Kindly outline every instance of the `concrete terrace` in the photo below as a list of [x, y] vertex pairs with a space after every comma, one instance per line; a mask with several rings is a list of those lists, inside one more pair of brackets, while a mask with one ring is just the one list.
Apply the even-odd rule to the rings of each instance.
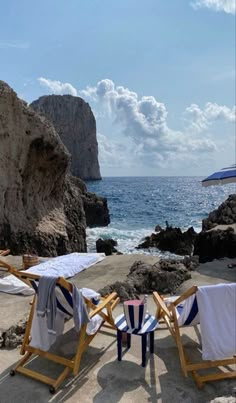
[[[50, 395], [48, 386], [18, 374], [14, 377], [9, 376], [9, 370], [20, 358], [19, 349], [10, 350], [0, 349], [0, 403], [12, 403], [17, 401], [26, 403], [39, 402], [92, 402], [96, 403], [103, 402], [121, 403], [138, 402], [186, 403], [197, 402], [201, 403], [214, 401], [231, 403], [235, 402], [236, 384], [233, 380], [214, 382], [205, 385], [201, 391], [197, 389], [191, 377], [184, 378], [181, 371], [176, 347], [168, 331], [158, 329], [155, 333], [155, 348], [153, 356], [147, 355], [147, 364], [145, 369], [141, 367], [141, 339], [137, 336], [133, 336], [131, 348], [128, 352], [124, 349], [123, 362], [117, 362], [116, 333], [104, 328], [94, 339], [83, 355], [79, 374], [74, 378], [68, 377], [55, 395]], [[154, 263], [157, 257], [127, 255], [109, 257], [74, 277], [73, 281], [81, 287], [87, 286], [98, 290], [100, 287], [115, 281], [124, 279], [134, 261], [141, 258], [149, 263]], [[181, 293], [193, 284], [216, 284], [222, 282], [231, 282], [236, 280], [236, 269], [228, 269], [227, 264], [231, 260], [226, 259], [200, 265], [197, 271], [192, 273], [192, 279], [185, 282], [177, 292]], [[1, 319], [1, 328], [7, 328], [14, 324], [26, 314], [29, 308], [28, 304], [32, 297], [16, 296], [0, 293]], [[73, 324], [71, 320], [66, 326], [65, 333], [57, 342], [54, 348], [67, 357], [71, 356], [76, 346], [76, 334], [72, 327]], [[53, 378], [62, 367], [41, 359], [34, 359], [30, 364]], [[192, 329], [184, 330], [184, 341], [190, 356], [198, 354], [193, 347], [199, 339], [199, 334]], [[148, 301], [149, 312], [155, 314], [155, 307], [150, 295]], [[16, 266], [20, 264], [20, 259], [8, 257], [7, 261]], [[122, 311], [122, 305], [118, 305], [114, 312], [115, 317]]]

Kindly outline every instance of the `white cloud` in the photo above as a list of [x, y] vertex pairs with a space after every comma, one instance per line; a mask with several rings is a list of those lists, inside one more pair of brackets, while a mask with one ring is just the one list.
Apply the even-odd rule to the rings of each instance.
[[16, 49], [28, 49], [30, 47], [30, 43], [26, 41], [14, 40], [8, 40], [10, 41], [4, 40], [0, 40], [0, 48], [3, 49], [15, 48]]
[[49, 93], [58, 95], [69, 94], [75, 96], [77, 96], [77, 90], [69, 83], [63, 83], [59, 81], [47, 79], [42, 77], [41, 76], [38, 80], [41, 86], [45, 88], [49, 91]]
[[189, 128], [199, 133], [205, 130], [215, 121], [220, 119], [225, 121], [234, 123], [236, 120], [236, 108], [235, 106], [230, 109], [226, 106], [222, 106], [215, 103], [207, 102], [204, 109], [200, 109], [199, 105], [193, 104], [186, 108], [185, 112], [185, 116], [189, 119]]
[[235, 122], [235, 114], [236, 108], [209, 102], [202, 108], [196, 104], [190, 104], [183, 113], [184, 121], [184, 126], [182, 130], [174, 130], [168, 126], [168, 112], [165, 104], [152, 96], [145, 96], [139, 97], [137, 93], [122, 86], [116, 86], [112, 80], [106, 79], [99, 81], [96, 85], [77, 92], [71, 84], [40, 78], [39, 82], [53, 93], [61, 94], [66, 93], [82, 96], [91, 105], [97, 121], [98, 134], [99, 158], [102, 169], [106, 169], [110, 172], [118, 171], [121, 166], [124, 172], [148, 172], [149, 167], [154, 173], [157, 168], [171, 168], [174, 173], [177, 166], [181, 169], [187, 166], [200, 166], [205, 163], [206, 153], [208, 161], [211, 155], [215, 155], [222, 146], [221, 140], [211, 133], [210, 128], [221, 119], [223, 125], [228, 124], [227, 134], [230, 145], [233, 130], [230, 124]]
[[128, 167], [129, 163], [126, 158], [126, 155], [125, 151], [127, 152], [126, 148], [124, 144], [116, 143], [112, 141], [107, 137], [101, 133], [97, 133], [97, 138], [99, 150], [99, 160], [100, 164], [109, 168], [119, 168], [120, 166], [125, 167], [123, 166]]
[[207, 8], [212, 9], [219, 12], [222, 11], [229, 14], [235, 14], [236, 12], [236, 4], [235, 0], [196, 0], [190, 3], [194, 9], [205, 8]]
[[[168, 127], [167, 119], [168, 113], [165, 104], [157, 101], [153, 96], [144, 96], [139, 98], [137, 93], [121, 86], [115, 86], [114, 82], [108, 79], [105, 79], [98, 82], [95, 87], [88, 87], [79, 94], [91, 100], [101, 107], [101, 104], [106, 109], [113, 121], [127, 138], [133, 140], [133, 146], [132, 153], [135, 157], [137, 161], [141, 161], [148, 165], [154, 165], [163, 166], [170, 161], [175, 159], [177, 154], [183, 158], [189, 158], [191, 154], [199, 152], [209, 152], [217, 150], [214, 142], [206, 136], [198, 138], [194, 137], [195, 132], [189, 135], [189, 131], [175, 131]], [[212, 120], [220, 115], [228, 116], [228, 111], [222, 107], [219, 111], [214, 108], [215, 105], [209, 103], [208, 108]], [[203, 130], [207, 125], [207, 117], [202, 117], [202, 123], [199, 116], [201, 111], [199, 107], [195, 105], [197, 117], [193, 116], [194, 120], [198, 122], [193, 124], [200, 126], [201, 123]], [[114, 160], [117, 154], [114, 151]], [[191, 111], [192, 115], [195, 110]]]

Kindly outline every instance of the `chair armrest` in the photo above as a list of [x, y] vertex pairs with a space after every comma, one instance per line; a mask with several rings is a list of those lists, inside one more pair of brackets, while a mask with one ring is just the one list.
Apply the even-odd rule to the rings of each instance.
[[196, 292], [198, 288], [197, 286], [193, 286], [185, 292], [174, 301], [170, 303], [173, 304], [175, 306], [176, 306], [180, 303], [187, 299], [190, 296], [196, 293]]
[[170, 319], [171, 317], [171, 313], [167, 306], [166, 305], [162, 297], [155, 291], [153, 294], [154, 301], [158, 307], [156, 308], [160, 310], [157, 313], [157, 318], [163, 316], [163, 313], [169, 317]]
[[109, 296], [105, 298], [105, 300], [98, 305], [96, 307], [89, 315], [90, 317], [91, 318], [100, 312], [110, 303], [117, 297], [117, 293], [115, 292], [114, 292], [109, 295]]

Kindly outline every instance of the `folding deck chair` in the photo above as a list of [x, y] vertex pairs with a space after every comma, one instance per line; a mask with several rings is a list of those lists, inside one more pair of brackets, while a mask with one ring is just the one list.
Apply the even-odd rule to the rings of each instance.
[[0, 248], [0, 256], [5, 256], [10, 253], [10, 249], [5, 250], [1, 250]]
[[[3, 256], [5, 256], [9, 254], [10, 253], [10, 249], [4, 250], [0, 249], [0, 257]], [[0, 263], [0, 267], [2, 268], [6, 268], [5, 265], [4, 265]]]
[[[208, 330], [214, 322], [214, 318], [215, 313], [213, 307], [211, 319], [208, 323], [204, 322], [204, 329], [202, 324], [199, 306], [199, 297], [198, 293], [203, 290], [210, 287], [212, 291], [216, 292], [219, 285], [215, 285], [202, 287], [193, 286], [179, 297], [164, 298], [156, 292], [153, 293], [154, 300], [157, 306], [157, 311], [156, 316], [160, 325], [165, 324], [169, 330], [175, 341], [178, 349], [181, 368], [184, 376], [187, 376], [189, 371], [192, 375], [196, 383], [198, 388], [202, 388], [205, 382], [229, 378], [236, 378], [236, 328], [233, 329], [235, 323], [236, 309], [236, 284], [221, 284], [224, 286], [233, 286], [233, 297], [224, 308], [224, 301], [221, 301], [222, 307], [222, 314], [220, 318], [216, 318], [216, 323], [220, 320], [224, 326], [224, 316], [228, 307], [232, 308], [234, 312], [234, 316], [232, 316], [232, 329], [234, 336], [234, 352], [219, 359], [205, 359], [203, 354], [199, 362], [192, 362], [187, 358], [181, 338], [181, 329], [187, 326], [193, 326], [200, 325], [202, 344], [202, 354], [203, 352], [203, 329], [206, 335]], [[201, 374], [197, 371], [218, 367], [224, 367], [224, 371], [205, 374]], [[226, 329], [223, 342], [227, 344], [227, 331]], [[228, 365], [235, 365], [234, 370]]]
[[[97, 305], [90, 299], [83, 297], [89, 317], [91, 321], [96, 315], [100, 316], [101, 320], [94, 334], [87, 335], [86, 331], [87, 325], [83, 323], [78, 334], [78, 341], [76, 353], [70, 360], [50, 352], [41, 350], [30, 345], [30, 337], [35, 310], [38, 287], [38, 283], [40, 276], [22, 271], [19, 272], [11, 266], [0, 261], [0, 264], [3, 263], [10, 273], [16, 276], [16, 277], [35, 290], [35, 295], [32, 302], [22, 346], [20, 352], [24, 356], [9, 373], [13, 376], [17, 372], [25, 375], [49, 385], [49, 389], [51, 393], [55, 393], [59, 386], [72, 370], [73, 376], [78, 373], [82, 354], [86, 348], [98, 332], [102, 326], [104, 326], [115, 329], [114, 322], [112, 316], [112, 312], [119, 300], [115, 291], [106, 297], [102, 297]], [[72, 288], [72, 284], [62, 277], [58, 277], [55, 289], [57, 301], [57, 308], [66, 315], [72, 317], [73, 313]], [[49, 377], [41, 374], [26, 367], [26, 364], [32, 359], [32, 355], [43, 357], [64, 366], [64, 369], [59, 376], [55, 379]], [[62, 299], [57, 298], [59, 295], [65, 299], [65, 304], [63, 307]]]

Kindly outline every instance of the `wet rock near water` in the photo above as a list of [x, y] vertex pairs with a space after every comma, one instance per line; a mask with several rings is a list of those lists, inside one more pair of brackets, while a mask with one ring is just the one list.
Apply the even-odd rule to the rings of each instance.
[[191, 273], [181, 260], [161, 260], [153, 265], [147, 264], [141, 261], [138, 261], [133, 264], [127, 277], [127, 280], [123, 282], [117, 282], [100, 289], [99, 291], [103, 296], [115, 291], [120, 298], [121, 302], [130, 299], [136, 299], [142, 294], [149, 294], [155, 291], [162, 293], [174, 293], [177, 288], [187, 279], [191, 278]]
[[163, 229], [160, 225], [156, 225], [155, 230], [155, 232], [159, 232], [163, 230]]
[[236, 234], [233, 227], [228, 227], [226, 230], [216, 229], [199, 233], [195, 241], [194, 254], [199, 255], [199, 261], [202, 263], [209, 261], [226, 257], [231, 258], [236, 258]]
[[117, 246], [117, 241], [116, 241], [112, 239], [106, 239], [104, 240], [100, 238], [96, 241], [96, 249], [97, 253], [105, 253], [106, 256], [109, 256], [113, 254], [113, 253], [117, 253], [117, 249], [114, 247]]
[[107, 203], [107, 199], [98, 196], [94, 193], [87, 192], [82, 195], [82, 196], [84, 208], [86, 219], [86, 225], [91, 228], [94, 227], [102, 227], [107, 226], [110, 222], [110, 217], [108, 208]]
[[232, 194], [216, 209], [214, 211], [210, 212], [207, 218], [202, 220], [202, 231], [206, 231], [215, 227], [218, 225], [230, 225], [236, 223], [236, 194]]
[[184, 256], [185, 255], [191, 255], [193, 251], [194, 240], [195, 240], [197, 234], [191, 226], [186, 232], [182, 232], [180, 228], [176, 228], [168, 226], [166, 229], [160, 229], [160, 232], [151, 234], [151, 236], [147, 236], [144, 241], [139, 245], [138, 245], [137, 249], [157, 248], [163, 251], [168, 251], [175, 254]]
[[212, 260], [226, 257], [231, 258], [236, 258], [236, 194], [232, 194], [215, 210], [209, 213], [208, 217], [202, 221], [202, 230], [196, 237], [194, 245], [194, 255], [199, 255], [199, 261], [202, 262], [212, 261]]

